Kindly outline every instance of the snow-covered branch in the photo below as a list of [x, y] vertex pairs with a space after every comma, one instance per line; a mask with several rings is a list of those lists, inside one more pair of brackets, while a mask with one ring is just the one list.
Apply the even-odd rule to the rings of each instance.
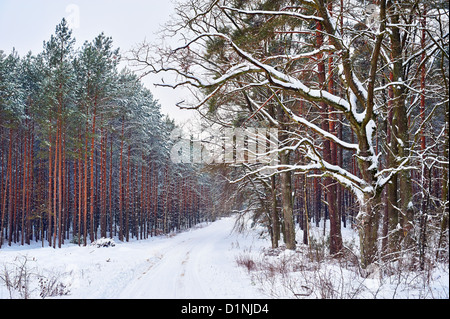
[[243, 14], [250, 15], [260, 15], [277, 16], [281, 16], [297, 18], [304, 20], [324, 21], [322, 20], [324, 19], [318, 16], [310, 15], [305, 15], [298, 12], [290, 11], [285, 11], [289, 9], [287, 8], [282, 8], [281, 10], [277, 11], [255, 10], [244, 10], [231, 7], [227, 6], [218, 6], [223, 10], [227, 10]]

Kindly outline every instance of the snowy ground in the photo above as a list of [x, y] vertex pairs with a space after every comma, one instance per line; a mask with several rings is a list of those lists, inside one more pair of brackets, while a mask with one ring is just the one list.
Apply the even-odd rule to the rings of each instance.
[[[231, 233], [234, 223], [233, 218], [225, 218], [213, 223], [200, 225], [200, 227], [169, 237], [165, 236], [138, 241], [131, 241], [127, 243], [117, 242], [115, 246], [98, 248], [94, 246], [79, 247], [73, 244], [65, 245], [61, 250], [48, 247], [42, 248], [37, 243], [35, 247], [5, 246], [0, 250], [0, 276], [5, 273], [5, 267], [9, 270], [12, 279], [15, 273], [14, 268], [23, 264], [26, 257], [26, 267], [30, 277], [29, 297], [40, 298], [41, 290], [36, 274], [60, 282], [61, 293], [69, 293], [58, 297], [63, 298], [220, 298], [252, 298], [265, 297], [251, 282], [245, 271], [236, 264], [235, 255], [253, 244], [255, 237]], [[0, 278], [0, 298], [10, 298], [10, 292]], [[13, 291], [12, 297], [20, 298], [25, 292]]]
[[[311, 262], [311, 255], [307, 256], [305, 247], [299, 246], [298, 252], [289, 252], [282, 249], [275, 251], [268, 249], [270, 241], [266, 238], [260, 238], [257, 230], [241, 233], [232, 232], [235, 220], [232, 216], [171, 236], [164, 236], [125, 243], [116, 241], [114, 247], [98, 247], [91, 245], [83, 247], [68, 243], [62, 249], [42, 248], [39, 243], [34, 246], [4, 246], [0, 251], [0, 299], [17, 298], [55, 298], [126, 299], [142, 298], [189, 299], [324, 298], [449, 298], [448, 264], [432, 273], [403, 273], [388, 277], [382, 276], [376, 271], [368, 278], [363, 277], [347, 263], [344, 267], [336, 263]], [[345, 230], [346, 243], [351, 246], [356, 240], [351, 230]]]

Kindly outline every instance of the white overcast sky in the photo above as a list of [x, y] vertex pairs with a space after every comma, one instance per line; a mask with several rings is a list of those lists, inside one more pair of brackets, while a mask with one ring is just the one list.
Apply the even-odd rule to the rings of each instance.
[[[170, 18], [173, 11], [173, 1], [162, 0], [12, 0], [0, 0], [0, 49], [9, 54], [14, 47], [21, 57], [31, 50], [35, 55], [43, 50], [43, 41], [48, 41], [55, 30], [56, 25], [60, 23], [63, 17], [73, 24], [73, 35], [76, 39], [76, 46], [80, 47], [86, 40], [90, 41], [102, 32], [112, 37], [115, 48], [119, 47], [122, 52], [129, 50], [145, 39], [149, 42], [156, 41], [157, 37], [156, 33]], [[148, 77], [142, 80], [162, 106], [162, 112], [181, 123], [187, 118], [191, 117], [193, 111], [179, 110], [174, 103], [184, 99], [180, 91], [167, 88], [155, 88], [152, 84], [160, 79]]]

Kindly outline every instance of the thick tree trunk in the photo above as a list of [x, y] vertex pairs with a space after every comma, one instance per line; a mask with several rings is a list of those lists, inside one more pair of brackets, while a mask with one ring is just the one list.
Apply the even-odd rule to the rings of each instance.
[[360, 242], [361, 262], [362, 268], [365, 268], [377, 260], [378, 256], [378, 244], [377, 240], [378, 236], [378, 232], [380, 201], [380, 195], [373, 195], [366, 193], [361, 204], [360, 211], [357, 217], [358, 222]]
[[[408, 114], [407, 116], [405, 101], [405, 87], [402, 85], [395, 85], [393, 88], [393, 101], [395, 125], [397, 131], [396, 136], [399, 141], [398, 147], [395, 154], [399, 162], [409, 157]], [[405, 241], [409, 246], [409, 238], [408, 234], [412, 227], [413, 213], [411, 176], [410, 171], [402, 170], [398, 176], [398, 180], [400, 208], [401, 215], [400, 222], [403, 229], [403, 236], [408, 237]], [[396, 8], [392, 6], [389, 9], [393, 26], [391, 28], [392, 58], [393, 62], [392, 81], [403, 81], [403, 54], [400, 30], [398, 26], [400, 19]]]
[[[280, 173], [281, 193], [283, 224], [283, 230], [284, 240], [287, 249], [295, 250], [296, 246], [295, 233], [295, 227], [293, 213], [293, 204], [292, 187], [291, 172], [284, 171]], [[284, 151], [279, 154], [281, 166], [290, 164], [290, 151]], [[281, 124], [281, 131], [278, 138], [281, 146], [287, 141], [288, 137], [286, 132], [288, 128]], [[286, 121], [286, 117], [281, 106], [277, 106], [277, 118], [282, 123]]]
[[372, 147], [366, 132], [367, 127], [363, 126], [360, 130], [356, 132], [358, 136], [359, 146], [358, 160], [359, 170], [362, 178], [365, 182], [367, 186], [371, 188], [371, 191], [365, 191], [361, 194], [359, 213], [357, 217], [360, 239], [361, 261], [361, 265], [364, 269], [378, 259], [378, 232], [381, 209], [381, 189], [377, 187], [377, 179], [376, 177], [377, 169], [369, 159], [374, 156]]

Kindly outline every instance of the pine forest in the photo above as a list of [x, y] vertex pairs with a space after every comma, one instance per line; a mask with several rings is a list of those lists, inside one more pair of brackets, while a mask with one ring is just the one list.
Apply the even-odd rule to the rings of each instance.
[[101, 34], [91, 42], [85, 42], [78, 52], [74, 50], [75, 43], [64, 19], [50, 40], [45, 43], [43, 52], [36, 56], [30, 55], [21, 58], [14, 53], [1, 55], [1, 182], [2, 196], [0, 245], [15, 243], [28, 244], [32, 241], [41, 241], [42, 245], [61, 246], [68, 238], [84, 245], [100, 237], [115, 236], [128, 241], [130, 237], [143, 238], [164, 232], [187, 227], [204, 220], [206, 208], [213, 205], [205, 200], [212, 197], [207, 176], [188, 167], [183, 168], [171, 166], [167, 141], [174, 124], [170, 119], [161, 115], [159, 104], [133, 73], [126, 70], [118, 71], [119, 52], [113, 48], [112, 39]]

